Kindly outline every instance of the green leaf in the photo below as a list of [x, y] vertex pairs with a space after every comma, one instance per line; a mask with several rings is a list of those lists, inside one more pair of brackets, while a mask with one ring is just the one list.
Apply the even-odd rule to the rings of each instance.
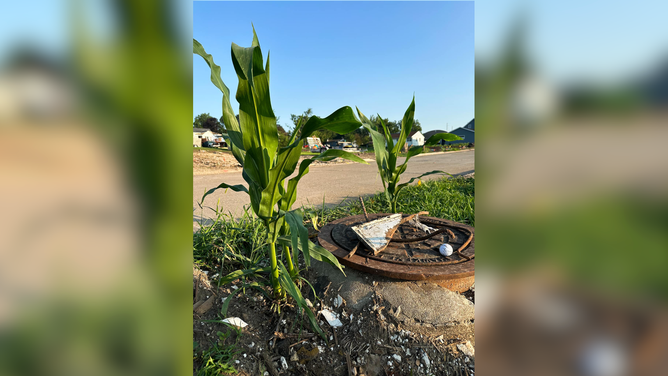
[[405, 113], [402, 122], [401, 128], [401, 132], [399, 138], [397, 142], [392, 150], [392, 154], [398, 154], [403, 148], [407, 138], [411, 131], [414, 120], [415, 106], [415, 99], [414, 96], [412, 101]]
[[245, 186], [241, 185], [229, 185], [225, 183], [221, 183], [220, 185], [214, 188], [208, 190], [202, 197], [201, 202], [203, 203], [205, 197], [219, 189], [230, 189], [237, 192], [244, 192], [248, 193], [248, 189]]
[[242, 289], [237, 289], [232, 292], [224, 301], [221, 310], [221, 316], [226, 319], [229, 306], [229, 305], [234, 295], [235, 295], [240, 291], [242, 291]]
[[422, 153], [425, 147], [421, 146], [414, 146], [409, 149], [403, 164], [399, 167], [400, 173], [399, 171], [398, 175], [403, 174], [403, 172], [405, 172], [407, 165], [408, 161], [414, 156]]
[[390, 133], [388, 128], [380, 115], [381, 114], [377, 114], [380, 124], [385, 136], [386, 142], [386, 146], [387, 150], [393, 150], [394, 148], [394, 143], [391, 133]]
[[345, 276], [345, 272], [343, 270], [344, 266], [340, 264], [338, 260], [331, 252], [324, 248], [309, 241], [309, 251], [312, 257], [317, 260], [328, 263], [338, 268]]
[[303, 308], [306, 313], [313, 328], [326, 342], [327, 338], [325, 334], [319, 326], [315, 317], [313, 313], [307, 305], [299, 290], [295, 284], [290, 277], [283, 263], [279, 261], [278, 265], [280, 269], [279, 277], [281, 284], [284, 288], [301, 308]]
[[356, 119], [351, 107], [345, 106], [340, 108], [325, 118], [324, 119], [317, 116], [311, 116], [304, 126], [301, 133], [300, 138], [305, 139], [310, 136], [316, 131], [320, 129], [326, 129], [341, 134], [346, 134], [358, 129], [362, 124]]
[[394, 168], [394, 166], [390, 166], [389, 155], [385, 145], [386, 144], [386, 140], [384, 135], [377, 131], [368, 123], [364, 123], [364, 127], [368, 130], [372, 138], [372, 141], [374, 145], [374, 149], [375, 157], [381, 179], [384, 189], [386, 189], [386, 185], [388, 180], [389, 174]]
[[[308, 250], [308, 245], [309, 241], [308, 236], [308, 231], [303, 224], [303, 213], [298, 209], [285, 213], [285, 220], [289, 226], [291, 243], [292, 247], [296, 249], [301, 249], [305, 256], [305, 263], [308, 268], [310, 265], [310, 256]], [[297, 259], [292, 261], [296, 263]]]
[[265, 267], [263, 268], [258, 267], [254, 268], [246, 269], [242, 270], [238, 270], [230, 273], [224, 277], [219, 280], [219, 285], [223, 285], [231, 282], [244, 276], [255, 274], [263, 273], [267, 273], [271, 271], [271, 267]]
[[309, 165], [315, 160], [313, 159], [305, 159], [300, 163], [299, 168], [297, 175], [288, 181], [288, 186], [285, 194], [281, 201], [281, 210], [288, 211], [292, 206], [296, 200], [296, 191], [297, 185], [300, 180], [304, 175], [308, 173], [309, 169]]
[[241, 47], [232, 43], [232, 61], [239, 80], [236, 94], [236, 98], [239, 103], [239, 118], [241, 125], [244, 149], [247, 154], [251, 154], [258, 167], [265, 167], [260, 186], [267, 187], [266, 174], [271, 166], [278, 147], [278, 134], [276, 124], [276, 119], [271, 106], [268, 77], [264, 68], [261, 50], [259, 44], [248, 48]]
[[457, 135], [450, 133], [438, 133], [433, 135], [425, 142], [425, 146], [432, 146], [436, 144], [441, 140], [446, 141], [454, 141], [463, 140], [458, 136]]
[[282, 196], [281, 189], [283, 185], [283, 181], [294, 172], [301, 154], [303, 141], [299, 140], [294, 146], [285, 147], [280, 149], [276, 162], [276, 164], [269, 172], [269, 184], [263, 191], [260, 206], [273, 208]]
[[[243, 139], [241, 133], [241, 129], [237, 120], [230, 102], [230, 91], [221, 79], [219, 66], [215, 64], [212, 56], [206, 52], [204, 48], [197, 40], [193, 39], [193, 53], [202, 57], [209, 66], [211, 71], [211, 80], [214, 85], [220, 89], [223, 94], [222, 103], [223, 114], [222, 118], [228, 132], [228, 136], [232, 142], [227, 142], [236, 158], [243, 166], [244, 154]], [[234, 147], [231, 146], [233, 143]]]
[[433, 170], [435, 171], [428, 172], [416, 177], [411, 178], [408, 182], [401, 184], [396, 187], [396, 193], [398, 194], [399, 191], [410, 184], [417, 179], [419, 179], [425, 176], [431, 175], [434, 174], [444, 174], [448, 175], [452, 177], [452, 175], [446, 172], [438, 170]]
[[[344, 266], [340, 264], [337, 258], [330, 252], [326, 249], [308, 240], [308, 253], [312, 259], [319, 261], [328, 263], [338, 268], [345, 276], [345, 272], [343, 270]], [[290, 245], [292, 240], [290, 237], [282, 236], [277, 239], [278, 244]], [[303, 245], [301, 242], [298, 249], [303, 251]], [[305, 256], [307, 253], [304, 252]]]

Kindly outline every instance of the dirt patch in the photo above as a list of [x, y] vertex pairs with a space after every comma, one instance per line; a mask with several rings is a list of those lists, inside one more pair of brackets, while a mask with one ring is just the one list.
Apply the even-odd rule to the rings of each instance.
[[[459, 325], [436, 327], [427, 323], [407, 327], [377, 292], [375, 284], [369, 281], [373, 293], [367, 303], [358, 308], [349, 307], [334, 289], [319, 283], [317, 276], [306, 270], [302, 275], [313, 282], [318, 298], [314, 297], [311, 288], [305, 283], [301, 291], [312, 303], [312, 309], [326, 335], [326, 340], [316, 335], [303, 315], [293, 305], [283, 303], [278, 314], [276, 303], [258, 291], [249, 289], [235, 294], [229, 306], [227, 317], [238, 317], [248, 324], [240, 333], [219, 322], [206, 322], [221, 320], [220, 313], [225, 298], [239, 288], [237, 282], [218, 288], [214, 283], [210, 293], [201, 295], [200, 299], [210, 299], [215, 295], [212, 306], [203, 313], [194, 313], [194, 339], [203, 350], [221, 341], [216, 332], [231, 333], [224, 336], [223, 344], [236, 344], [237, 354], [232, 362], [239, 375], [362, 375], [373, 376], [388, 375], [453, 374], [470, 375], [474, 373], [474, 359], [472, 351], [474, 343], [473, 322], [463, 323]], [[323, 309], [332, 312], [342, 321], [342, 326], [335, 329], [330, 326], [322, 313]], [[467, 291], [464, 295], [473, 300], [474, 291]], [[202, 365], [195, 362], [196, 369]]]
[[[242, 167], [236, 160], [232, 154], [225, 151], [193, 150], [193, 175], [204, 175], [230, 172], [241, 171]], [[354, 163], [344, 159], [337, 158], [331, 161], [325, 162], [318, 161], [311, 164], [311, 166], [319, 166], [335, 164]], [[359, 153], [357, 155], [364, 159], [375, 159], [373, 153]], [[305, 159], [313, 157], [311, 156], [301, 156], [300, 162]]]

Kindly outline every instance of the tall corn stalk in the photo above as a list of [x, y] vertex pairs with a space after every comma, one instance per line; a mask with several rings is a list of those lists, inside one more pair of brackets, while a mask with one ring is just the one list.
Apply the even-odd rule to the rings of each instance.
[[425, 146], [432, 146], [437, 144], [440, 140], [449, 141], [461, 140], [461, 138], [453, 134], [447, 133], [439, 133], [434, 135], [427, 140], [423, 146], [413, 146], [408, 151], [404, 163], [397, 167], [397, 161], [399, 154], [404, 148], [408, 136], [411, 132], [414, 121], [415, 105], [414, 97], [411, 103], [405, 113], [402, 122], [401, 133], [395, 145], [390, 133], [381, 116], [378, 115], [381, 123], [382, 131], [377, 129], [361, 111], [357, 109], [358, 114], [364, 126], [371, 134], [374, 149], [379, 172], [383, 185], [385, 194], [393, 214], [397, 212], [397, 204], [399, 192], [415, 180], [428, 175], [437, 174], [449, 174], [443, 171], [437, 170], [425, 173], [417, 177], [411, 178], [407, 183], [399, 184], [401, 176], [406, 170], [408, 161], [414, 156], [423, 152]]
[[[239, 122], [230, 103], [230, 91], [221, 79], [219, 66], [215, 64], [213, 58], [198, 41], [193, 40], [193, 52], [203, 58], [211, 69], [211, 82], [223, 92], [223, 121], [228, 131], [227, 142], [235, 158], [243, 167], [242, 175], [247, 185], [230, 185], [223, 183], [205, 193], [201, 200], [221, 187], [249, 194], [252, 211], [262, 220], [268, 231], [271, 281], [276, 298], [285, 297], [284, 287], [301, 306], [307, 307], [294, 283], [299, 274], [296, 264], [299, 250], [303, 252], [306, 265], [310, 266], [310, 258], [330, 263], [343, 271], [336, 258], [328, 251], [310, 242], [303, 221], [302, 210], [291, 210], [296, 198], [296, 189], [300, 180], [309, 170], [309, 164], [319, 160], [326, 161], [338, 157], [361, 163], [367, 163], [354, 154], [340, 150], [329, 150], [319, 155], [301, 162], [297, 174], [288, 180], [297, 168], [305, 139], [318, 130], [325, 129], [342, 134], [348, 133], [362, 126], [349, 106], [342, 107], [325, 118], [314, 116], [304, 123], [296, 126], [292, 133], [287, 146], [279, 148], [276, 121], [270, 102], [269, 83], [269, 56], [265, 66], [257, 36], [254, 29], [252, 47], [244, 48], [233, 43], [231, 48], [233, 65], [239, 81], [235, 98], [239, 103]], [[283, 246], [283, 258], [287, 267], [277, 258], [276, 243]], [[306, 309], [308, 315], [315, 322], [310, 310]]]

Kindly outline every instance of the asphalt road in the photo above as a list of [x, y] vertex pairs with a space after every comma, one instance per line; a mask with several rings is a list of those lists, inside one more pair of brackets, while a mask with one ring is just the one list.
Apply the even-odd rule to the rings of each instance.
[[[357, 163], [334, 165], [310, 166], [310, 172], [301, 179], [297, 189], [297, 200], [294, 207], [302, 205], [322, 205], [324, 196], [325, 205], [335, 206], [347, 199], [375, 193], [382, 190], [382, 185], [375, 161], [365, 165]], [[402, 176], [402, 183], [423, 173], [435, 170], [442, 170], [452, 174], [462, 174], [474, 172], [474, 151], [462, 151], [439, 154], [426, 154], [417, 156], [411, 159], [406, 172]], [[195, 229], [198, 222], [211, 218], [215, 213], [208, 209], [201, 210], [198, 203], [205, 191], [218, 185], [223, 182], [232, 185], [245, 184], [240, 171], [211, 175], [201, 175], [193, 177], [193, 212]], [[219, 190], [207, 197], [204, 203], [205, 207], [214, 207], [218, 204], [225, 213], [229, 212], [236, 217], [240, 216], [243, 211], [243, 206], [251, 203], [246, 193], [227, 190]], [[437, 179], [441, 175], [430, 175], [424, 179]], [[398, 164], [403, 163], [404, 158], [400, 158]]]

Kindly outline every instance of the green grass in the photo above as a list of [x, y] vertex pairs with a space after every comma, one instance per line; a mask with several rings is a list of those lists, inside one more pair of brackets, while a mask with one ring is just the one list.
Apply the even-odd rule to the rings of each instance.
[[261, 221], [246, 211], [239, 220], [214, 208], [206, 208], [202, 210], [213, 210], [217, 216], [211, 224], [203, 225], [200, 230], [193, 235], [193, 257], [195, 265], [203, 269], [218, 273], [222, 276], [239, 269], [247, 269], [258, 266], [266, 259], [266, 252], [268, 251], [267, 232]]
[[[474, 189], [475, 179], [457, 177], [452, 179], [443, 178], [438, 180], [422, 181], [420, 185], [415, 184], [408, 187], [400, 192], [397, 210], [404, 213], [416, 213], [420, 211], [428, 211], [432, 217], [443, 218], [475, 226], [475, 215], [474, 210], [475, 206]], [[334, 208], [306, 208], [306, 219], [316, 221], [316, 225], [320, 227], [326, 223], [346, 216], [362, 214], [363, 210], [359, 200], [353, 200]], [[364, 198], [364, 203], [368, 213], [390, 213], [390, 208], [383, 191], [372, 196]]]
[[238, 372], [232, 364], [237, 355], [241, 352], [237, 345], [239, 336], [242, 335], [240, 331], [236, 330], [237, 334], [235, 343], [229, 344], [225, 343], [232, 333], [232, 329], [225, 332], [216, 332], [219, 340], [206, 349], [198, 351], [199, 345], [196, 341], [193, 345], [193, 362], [200, 365], [196, 371], [196, 376], [213, 376], [235, 374]]

